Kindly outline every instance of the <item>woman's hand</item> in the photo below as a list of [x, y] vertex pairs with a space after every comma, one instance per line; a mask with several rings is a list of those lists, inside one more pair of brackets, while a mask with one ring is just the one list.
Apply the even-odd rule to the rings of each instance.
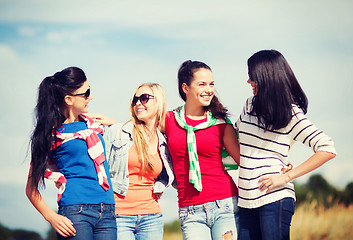
[[293, 169], [293, 165], [289, 162], [287, 162], [286, 166], [281, 169], [281, 173], [284, 174], [292, 170]]
[[[45, 202], [37, 188], [33, 189], [31, 186], [31, 181], [29, 181], [30, 175], [29, 173], [29, 176], [26, 187], [26, 194], [28, 198], [33, 205], [41, 214], [51, 225], [54, 229], [56, 231], [61, 235], [65, 237], [74, 236], [75, 236], [76, 231], [71, 220], [70, 220], [64, 216], [60, 215], [51, 209]], [[31, 165], [30, 172], [31, 173], [32, 166]]]
[[[304, 162], [292, 170], [293, 167], [287, 164], [287, 168], [285, 169], [285, 173], [269, 175], [270, 176], [262, 177], [259, 181], [260, 185], [259, 188], [262, 192], [267, 189], [267, 192], [274, 188], [278, 186], [283, 185], [301, 176], [310, 172], [319, 167], [328, 161], [336, 156], [336, 154], [329, 152], [321, 151], [317, 151], [308, 159]], [[283, 168], [282, 171], [283, 173]]]
[[278, 186], [286, 184], [288, 181], [289, 183], [289, 177], [285, 174], [289, 172], [293, 169], [293, 165], [289, 162], [287, 162], [286, 166], [281, 169], [281, 173], [280, 174], [276, 174], [261, 178], [259, 181], [260, 184], [260, 182], [262, 183], [259, 188], [262, 192], [263, 191], [267, 189], [267, 193], [272, 189]]
[[87, 114], [87, 116], [91, 118], [104, 125], [110, 126], [116, 123], [117, 122], [113, 119], [109, 117], [102, 114], [94, 113], [90, 113], [92, 114]]
[[285, 184], [289, 182], [290, 180], [289, 176], [286, 174], [274, 174], [264, 177], [262, 177], [259, 181], [259, 183], [261, 183], [259, 187], [260, 190], [263, 191], [267, 189], [266, 193], [267, 193], [274, 188]]
[[75, 236], [76, 232], [75, 228], [73, 226], [73, 222], [72, 224], [71, 220], [64, 216], [58, 214], [54, 212], [54, 214], [47, 219], [49, 223], [50, 223], [54, 230], [64, 237], [70, 237]]
[[163, 193], [164, 192], [159, 192], [155, 193], [152, 194], [154, 194], [154, 198], [158, 200], [160, 199]]

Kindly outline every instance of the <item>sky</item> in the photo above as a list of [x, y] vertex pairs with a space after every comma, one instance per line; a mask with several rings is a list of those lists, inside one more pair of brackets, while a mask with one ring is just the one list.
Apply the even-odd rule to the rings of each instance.
[[[90, 85], [93, 99], [90, 103], [90, 112], [108, 115], [123, 123], [129, 119], [129, 101], [137, 86], [145, 82], [156, 82], [162, 84], [167, 94], [168, 110], [183, 104], [177, 93], [177, 71], [182, 62], [189, 59], [203, 61], [212, 68], [218, 97], [229, 110], [231, 120], [236, 121], [247, 98], [251, 96], [253, 90], [247, 83], [247, 59], [257, 51], [265, 49], [276, 49], [286, 57], [309, 100], [308, 118], [333, 139], [338, 153], [337, 157], [312, 173], [300, 178], [297, 182], [305, 182], [311, 174], [322, 174], [327, 181], [341, 190], [353, 180], [352, 167], [352, 142], [353, 131], [350, 126], [353, 121], [352, 99], [349, 95], [353, 88], [351, 69], [353, 69], [353, 2], [348, 0], [304, 0], [292, 1], [287, 0], [249, 1], [227, 0], [187, 0], [171, 1], [163, 0], [141, 1], [137, 0], [127, 1], [118, 0], [90, 1], [0, 0], [0, 109], [2, 113], [0, 117], [1, 164], [0, 173], [0, 223], [12, 229], [19, 228], [36, 231], [43, 235], [48, 231], [49, 225], [29, 202], [25, 195], [25, 187], [29, 164], [29, 140], [34, 124], [33, 110], [36, 103], [38, 85], [45, 77], [72, 65], [84, 69]], [[165, 193], [160, 202], [166, 223], [177, 219], [177, 195], [175, 189], [170, 188]], [[300, 143], [296, 143], [289, 155], [289, 159], [295, 167], [305, 160], [313, 153]], [[41, 192], [49, 206], [56, 210], [56, 190], [52, 183], [47, 183], [47, 188]], [[232, 175], [236, 181], [236, 171]]]

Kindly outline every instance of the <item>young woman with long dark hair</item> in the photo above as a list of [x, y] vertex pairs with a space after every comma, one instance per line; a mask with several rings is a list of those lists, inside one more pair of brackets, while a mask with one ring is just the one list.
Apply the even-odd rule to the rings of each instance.
[[236, 185], [222, 163], [222, 151], [224, 147], [235, 161], [239, 163], [239, 146], [234, 128], [227, 117], [227, 109], [223, 106], [215, 95], [213, 75], [210, 67], [203, 62], [187, 60], [181, 65], [178, 72], [179, 95], [185, 101], [184, 105], [173, 111], [168, 112], [166, 117], [165, 130], [171, 155], [177, 184], [179, 213], [183, 238], [195, 240], [200, 239], [237, 239], [237, 199], [238, 191]]
[[[291, 181], [303, 175], [312, 171], [334, 157], [336, 153], [333, 142], [329, 137], [310, 122], [305, 115], [307, 113], [308, 101], [306, 96], [289, 65], [281, 53], [275, 50], [264, 50], [256, 53], [248, 59], [248, 68], [249, 78], [247, 82], [252, 86], [254, 96], [247, 99], [243, 110], [236, 124], [239, 131], [240, 153], [240, 166], [238, 186], [239, 190], [239, 239], [290, 239], [290, 226], [294, 208], [295, 195], [294, 186]], [[312, 149], [314, 153], [311, 157], [290, 171], [283, 172], [283, 168], [287, 167], [288, 152], [295, 141], [301, 142]]]
[[[40, 83], [37, 104], [35, 109], [36, 123], [31, 140], [31, 161], [26, 190], [27, 196], [33, 205], [56, 231], [59, 239], [112, 239], [116, 240], [116, 228], [114, 210], [114, 197], [105, 156], [102, 125], [94, 121], [83, 114], [88, 112], [88, 104], [92, 98], [90, 94], [90, 87], [84, 72], [79, 67], [69, 67], [46, 78]], [[49, 208], [43, 199], [38, 189], [43, 184], [45, 177], [54, 181], [59, 189], [58, 201], [59, 209], [58, 213]]]

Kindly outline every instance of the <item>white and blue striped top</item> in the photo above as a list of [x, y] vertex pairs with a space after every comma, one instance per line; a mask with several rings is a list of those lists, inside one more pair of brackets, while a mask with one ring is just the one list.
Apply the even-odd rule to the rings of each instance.
[[293, 115], [292, 119], [287, 126], [281, 129], [272, 131], [264, 131], [264, 127], [258, 124], [258, 118], [250, 113], [252, 106], [252, 101], [253, 97], [248, 98], [241, 114], [238, 120], [235, 124], [239, 131], [240, 153], [240, 165], [238, 185], [239, 189], [239, 197], [238, 206], [246, 208], [256, 208], [279, 200], [288, 197], [295, 198], [294, 185], [290, 182], [282, 186], [273, 189], [268, 193], [259, 190], [259, 185], [258, 180], [262, 177], [267, 175], [280, 173], [281, 169], [286, 165], [289, 150], [295, 141], [301, 142], [312, 149], [314, 152], [321, 151], [336, 153], [332, 139], [310, 122], [299, 107], [293, 104]]

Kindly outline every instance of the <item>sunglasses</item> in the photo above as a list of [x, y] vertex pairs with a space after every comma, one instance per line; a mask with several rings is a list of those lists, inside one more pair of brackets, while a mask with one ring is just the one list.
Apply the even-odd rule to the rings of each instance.
[[89, 87], [85, 93], [73, 94], [69, 95], [71, 96], [84, 96], [87, 100], [89, 98], [90, 94], [90, 89]]
[[142, 105], [143, 104], [145, 104], [150, 100], [148, 99], [152, 99], [155, 97], [149, 94], [146, 93], [141, 95], [139, 97], [135, 96], [134, 95], [132, 102], [132, 106], [135, 106], [138, 101], [140, 101]]

